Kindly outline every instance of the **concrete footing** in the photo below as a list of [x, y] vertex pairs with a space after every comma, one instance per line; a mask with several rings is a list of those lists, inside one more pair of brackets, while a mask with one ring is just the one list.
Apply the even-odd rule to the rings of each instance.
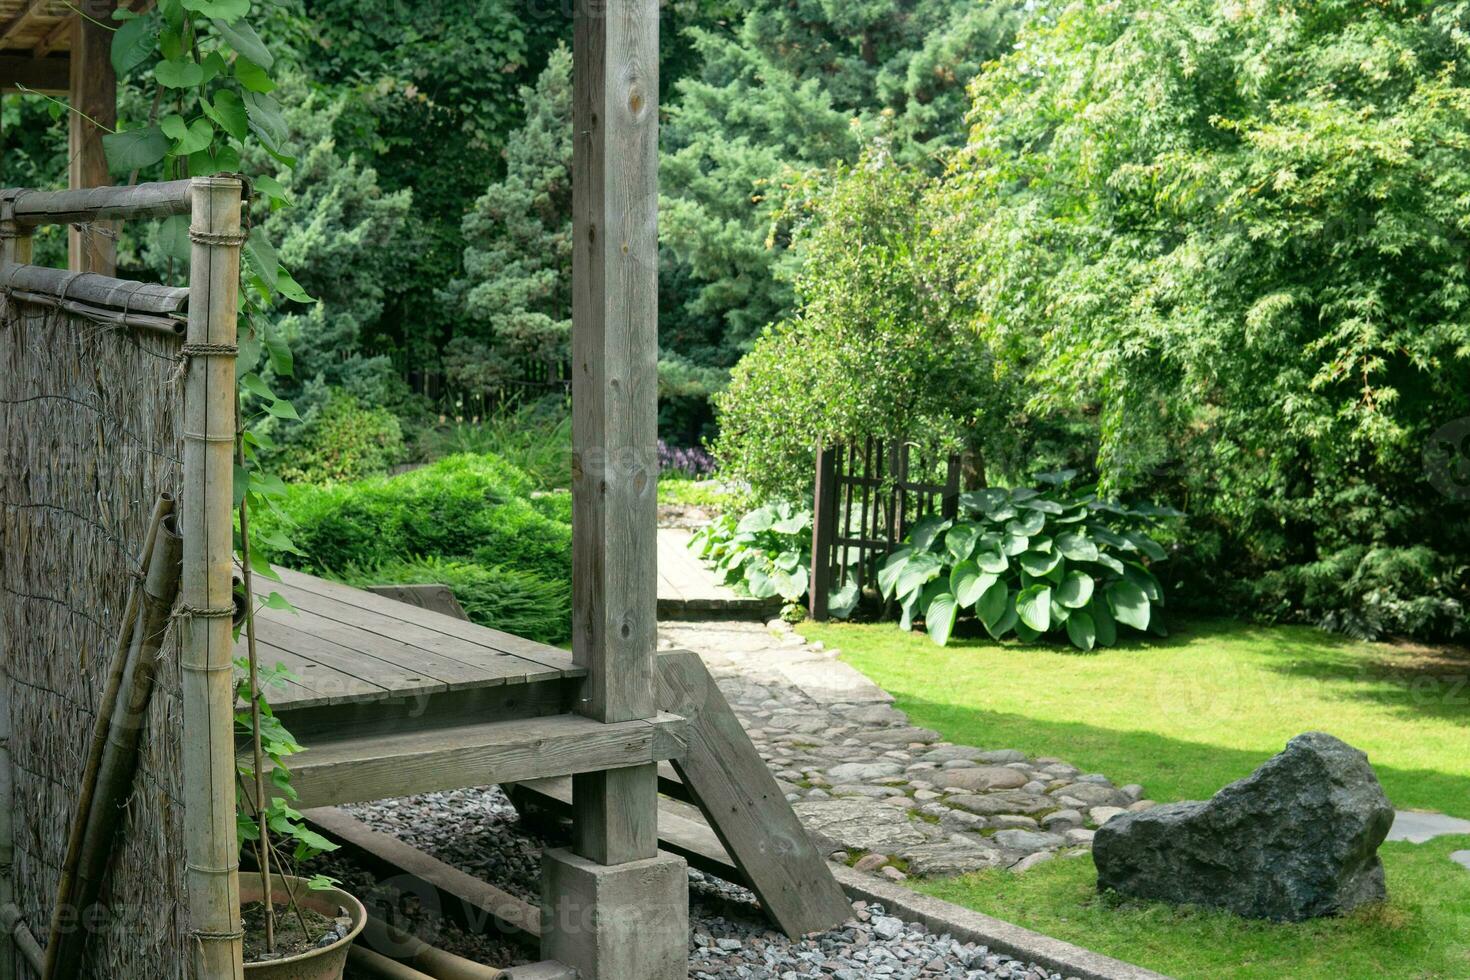
[[542, 957], [576, 968], [582, 980], [688, 980], [688, 885], [686, 861], [665, 853], [651, 859], [614, 866], [597, 865], [566, 850], [550, 850], [543, 857], [542, 892]]

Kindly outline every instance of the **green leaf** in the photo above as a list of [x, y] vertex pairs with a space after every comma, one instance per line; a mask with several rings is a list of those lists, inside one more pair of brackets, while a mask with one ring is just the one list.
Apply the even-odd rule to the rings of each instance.
[[1064, 513], [1065, 509], [1061, 504], [1054, 501], [1039, 498], [1025, 501], [1020, 503], [1021, 507], [1049, 515], [1060, 515]]
[[896, 595], [901, 598], [918, 592], [922, 587], [938, 578], [944, 567], [943, 563], [936, 555], [925, 552], [913, 556], [904, 566], [898, 576], [894, 587]]
[[998, 581], [998, 576], [982, 572], [977, 564], [971, 561], [959, 563], [952, 571], [950, 578], [950, 589], [959, 607], [963, 609], [972, 607], [979, 601], [982, 595]]
[[237, 173], [240, 169], [241, 161], [238, 151], [230, 144], [220, 144], [193, 154], [189, 156], [189, 172], [194, 176], [207, 176], [218, 173]]
[[906, 546], [898, 549], [884, 562], [878, 573], [878, 583], [881, 595], [886, 599], [894, 598], [894, 592], [898, 579], [912, 556], [912, 549]]
[[195, 88], [202, 84], [204, 77], [204, 68], [190, 60], [168, 60], [155, 64], [154, 73], [158, 83], [166, 88], [183, 89]]
[[250, 9], [250, 0], [182, 0], [183, 8], [199, 13], [208, 18], [217, 18], [232, 21], [248, 13]]
[[1094, 600], [1089, 608], [1089, 613], [1095, 624], [1098, 645], [1105, 647], [1111, 647], [1117, 644], [1117, 632], [1116, 623], [1105, 601], [1102, 596], [1095, 596]]
[[1026, 573], [1039, 578], [1048, 574], [1058, 567], [1063, 560], [1062, 555], [1055, 551], [1048, 552], [1028, 551], [1020, 556], [1019, 561], [1022, 568]]
[[263, 279], [269, 282], [276, 282], [279, 278], [281, 267], [277, 253], [264, 226], [255, 224], [251, 229], [243, 250], [247, 264]]
[[192, 245], [189, 236], [190, 218], [186, 215], [174, 215], [164, 220], [159, 227], [159, 246], [165, 256], [186, 265], [191, 259]]
[[800, 512], [774, 524], [771, 529], [778, 534], [789, 535], [798, 535], [812, 526], [812, 515], [808, 512]]
[[1108, 604], [1117, 621], [1142, 631], [1148, 630], [1151, 614], [1150, 602], [1143, 589], [1131, 581], [1125, 580], [1112, 583], [1106, 589]]
[[959, 608], [954, 595], [944, 592], [934, 597], [929, 603], [925, 611], [925, 623], [927, 632], [934, 643], [940, 646], [946, 646], [952, 634]]
[[149, 167], [163, 160], [170, 150], [171, 142], [158, 125], [147, 128], [127, 131], [103, 136], [103, 147], [111, 173], [124, 173]]
[[1084, 572], [1074, 570], [1067, 573], [1057, 591], [1057, 601], [1063, 606], [1069, 609], [1078, 609], [1087, 605], [1091, 600], [1095, 590], [1095, 580]]
[[997, 580], [985, 591], [976, 603], [976, 613], [986, 627], [993, 635], [1008, 614], [1014, 615], [1014, 599], [1008, 587], [1004, 581]]
[[212, 142], [214, 135], [214, 127], [207, 118], [201, 118], [188, 125], [180, 115], [170, 115], [161, 120], [160, 127], [169, 138], [175, 141], [173, 152], [180, 155], [189, 155], [208, 147]]
[[1004, 574], [1009, 568], [1009, 562], [1006, 556], [998, 550], [982, 550], [975, 555], [975, 561], [983, 571], [994, 574]]
[[1124, 563], [1112, 555], [1105, 553], [1100, 553], [1096, 561], [1098, 563], [1120, 575], [1125, 574], [1125, 568]]
[[155, 16], [145, 16], [127, 20], [114, 32], [111, 49], [111, 61], [117, 76], [121, 79], [153, 58], [158, 41], [159, 22]]
[[287, 190], [279, 181], [272, 177], [261, 175], [252, 179], [255, 190], [266, 195], [271, 201], [273, 206], [280, 204], [290, 204], [290, 199]]
[[1059, 536], [1056, 540], [1056, 548], [1067, 558], [1074, 561], [1096, 561], [1100, 553], [1097, 545], [1083, 534], [1071, 532]]
[[293, 404], [288, 401], [282, 400], [277, 400], [269, 404], [267, 408], [268, 413], [274, 417], [286, 420], [297, 421], [301, 420]]
[[272, 91], [277, 87], [265, 70], [247, 58], [241, 57], [236, 59], [234, 68], [236, 79], [246, 91], [264, 94]]
[[246, 90], [244, 97], [247, 118], [250, 130], [256, 134], [269, 149], [280, 152], [289, 136], [289, 129], [285, 121], [278, 103], [269, 95]]
[[971, 523], [959, 523], [949, 530], [945, 537], [945, 548], [956, 562], [962, 562], [970, 558], [973, 553], [981, 535], [981, 529], [978, 525]]
[[1152, 603], [1162, 605], [1164, 596], [1162, 588], [1158, 580], [1150, 571], [1140, 564], [1131, 562], [1126, 564], [1123, 572], [1125, 579], [1140, 588]]
[[802, 566], [792, 571], [776, 568], [771, 573], [771, 579], [779, 595], [789, 602], [794, 602], [800, 599], [808, 592], [808, 570]]
[[1012, 535], [1029, 537], [1041, 533], [1045, 527], [1046, 521], [1045, 515], [1034, 510], [1025, 512], [1006, 524], [1006, 531]]
[[1030, 546], [1029, 538], [1023, 535], [1007, 534], [1004, 539], [1002, 549], [1005, 555], [1015, 557], [1027, 551]]
[[283, 596], [277, 592], [271, 592], [265, 603], [265, 607], [276, 610], [295, 612], [295, 607]]
[[1042, 636], [1044, 631], [1037, 630], [1018, 620], [1014, 625], [1014, 629], [1018, 638], [1023, 642], [1029, 644], [1034, 643]]
[[1039, 633], [1044, 633], [1051, 627], [1051, 608], [1052, 590], [1048, 586], [1034, 585], [1020, 592], [1016, 602], [1016, 609], [1020, 622]]
[[922, 519], [915, 524], [910, 535], [910, 542], [916, 551], [921, 552], [929, 550], [938, 536], [950, 528], [952, 522], [931, 515]]
[[775, 508], [771, 506], [766, 506], [747, 513], [739, 522], [736, 529], [738, 533], [759, 533], [771, 529], [779, 518]]
[[1075, 647], [1090, 652], [1095, 648], [1097, 640], [1097, 633], [1096, 626], [1091, 616], [1085, 611], [1077, 610], [1071, 614], [1066, 623], [1066, 627], [1069, 638]]
[[240, 380], [240, 385], [244, 391], [268, 401], [275, 400], [275, 395], [266, 382], [256, 374], [248, 374]]
[[1163, 561], [1167, 559], [1167, 554], [1163, 548], [1146, 535], [1137, 531], [1126, 531], [1123, 536], [1140, 551], [1154, 561]]
[[206, 114], [234, 139], [241, 142], [247, 138], [249, 129], [247, 112], [243, 101], [239, 95], [232, 90], [224, 89], [215, 93], [213, 100], [202, 100], [201, 105]]
[[292, 301], [307, 304], [315, 303], [317, 301], [305, 291], [289, 272], [282, 268], [277, 278], [276, 289], [283, 296]]
[[839, 589], [831, 591], [828, 598], [828, 611], [833, 617], [843, 620], [848, 619], [856, 609], [861, 598], [861, 594], [855, 578], [850, 576], [845, 584]]
[[745, 577], [746, 586], [753, 597], [759, 599], [772, 598], [777, 595], [777, 586], [765, 569], [752, 565], [746, 570]]
[[228, 44], [240, 55], [253, 64], [266, 71], [273, 67], [274, 57], [256, 32], [248, 23], [241, 21], [230, 23], [220, 19], [212, 20], [214, 26]]

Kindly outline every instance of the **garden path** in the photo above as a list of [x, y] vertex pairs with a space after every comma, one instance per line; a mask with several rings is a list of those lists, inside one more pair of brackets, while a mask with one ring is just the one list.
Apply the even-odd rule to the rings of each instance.
[[898, 881], [910, 874], [939, 875], [999, 867], [1023, 871], [1059, 855], [1080, 855], [1088, 850], [1095, 827], [1118, 813], [1151, 807], [1140, 785], [1117, 787], [1103, 774], [1087, 774], [1057, 758], [1033, 758], [1015, 748], [958, 746], [942, 741], [938, 732], [913, 726], [887, 693], [817, 643], [810, 643], [779, 619], [766, 624], [747, 622], [664, 622], [659, 629], [661, 647], [693, 650], [704, 660], [809, 831], [837, 859]]

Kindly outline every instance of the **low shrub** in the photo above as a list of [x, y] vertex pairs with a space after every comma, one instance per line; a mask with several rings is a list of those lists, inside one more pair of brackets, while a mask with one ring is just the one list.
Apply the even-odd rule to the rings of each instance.
[[695, 535], [690, 545], [723, 576], [726, 583], [757, 598], [781, 597], [789, 603], [798, 603], [808, 592], [812, 542], [812, 514], [787, 503], [776, 503], [759, 508], [744, 515], [724, 514]]
[[283, 516], [262, 515], [263, 540], [268, 540], [272, 523], [288, 520], [299, 554], [268, 554], [269, 559], [311, 573], [333, 572], [352, 567], [382, 566], [412, 556], [429, 555], [534, 574], [550, 582], [571, 581], [571, 527], [554, 516], [556, 505], [532, 502], [533, 480], [511, 464], [494, 456], [460, 455], [401, 476], [322, 486], [300, 485], [291, 487], [282, 503]]
[[570, 639], [571, 617], [570, 580], [551, 581], [532, 573], [502, 566], [488, 566], [468, 562], [431, 558], [416, 558], [365, 566], [353, 564], [334, 576], [347, 584], [362, 588], [377, 585], [441, 584], [449, 587], [471, 620], [479, 624], [543, 643], [562, 644]]
[[1119, 626], [1163, 634], [1158, 611], [1165, 603], [1164, 591], [1150, 566], [1168, 555], [1150, 534], [1163, 518], [1183, 516], [1169, 508], [1124, 505], [1100, 499], [1091, 491], [1072, 492], [1063, 486], [1074, 474], [1052, 474], [1044, 488], [986, 489], [961, 495], [959, 521], [930, 516], [916, 523], [905, 543], [882, 566], [877, 579], [883, 596], [900, 603], [903, 629], [910, 629], [919, 615], [936, 644], [946, 645], [962, 612], [971, 611], [997, 641], [1013, 634], [1029, 643], [1044, 635], [1065, 633], [1073, 645], [1084, 650], [1116, 644]]
[[307, 412], [300, 425], [287, 430], [289, 437], [273, 455], [276, 471], [286, 482], [315, 483], [356, 480], [383, 474], [405, 458], [404, 438], [398, 418], [387, 409], [363, 407], [355, 397], [340, 390], [332, 390], [325, 403]]
[[415, 457], [426, 462], [461, 454], [494, 455], [510, 462], [529, 476], [535, 488], [548, 491], [571, 487], [572, 424], [566, 398], [553, 396], [517, 410], [473, 420], [447, 420], [421, 436], [415, 446]]

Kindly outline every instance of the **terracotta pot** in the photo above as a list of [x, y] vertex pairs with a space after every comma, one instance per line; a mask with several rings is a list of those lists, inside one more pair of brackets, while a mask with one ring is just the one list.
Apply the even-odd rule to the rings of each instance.
[[[272, 900], [277, 909], [277, 920], [287, 914], [286, 887], [288, 883], [301, 906], [335, 919], [341, 908], [347, 908], [352, 924], [347, 936], [331, 946], [313, 950], [288, 958], [245, 965], [245, 976], [251, 980], [342, 980], [350, 947], [366, 924], [367, 914], [361, 903], [351, 895], [336, 888], [317, 891], [309, 889], [305, 880], [273, 875]], [[260, 875], [241, 871], [240, 888], [242, 906], [262, 900]]]

